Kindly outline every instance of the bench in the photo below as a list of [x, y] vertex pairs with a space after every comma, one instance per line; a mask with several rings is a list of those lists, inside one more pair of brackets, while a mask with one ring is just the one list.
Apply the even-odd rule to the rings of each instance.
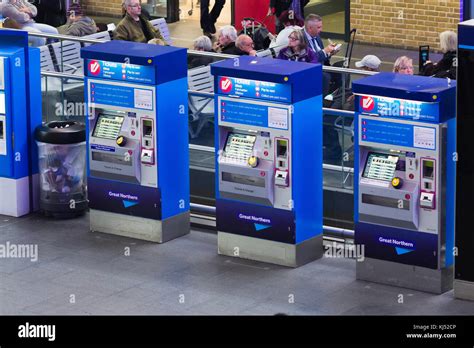
[[[188, 128], [190, 136], [193, 139], [198, 137], [203, 127], [209, 122], [214, 122], [214, 105], [213, 98], [194, 96], [188, 95], [189, 117], [189, 124]], [[214, 79], [210, 72], [210, 66], [205, 66], [188, 70], [188, 85], [190, 90], [202, 92], [214, 92]], [[193, 123], [197, 123], [197, 125], [195, 131], [193, 128]]]
[[157, 18], [159, 19], [154, 19], [150, 21], [150, 22], [154, 28], [160, 32], [164, 39], [167, 44], [170, 45], [172, 44], [172, 40], [171, 38], [169, 29], [166, 22], [164, 18]]

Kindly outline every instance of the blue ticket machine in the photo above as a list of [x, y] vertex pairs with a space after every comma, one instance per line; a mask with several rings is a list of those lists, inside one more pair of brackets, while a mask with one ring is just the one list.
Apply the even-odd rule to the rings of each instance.
[[218, 253], [225, 255], [296, 267], [322, 256], [322, 109], [321, 85], [322, 71], [321, 65], [266, 59], [245, 56], [216, 63], [211, 66], [211, 72], [215, 78], [215, 104], [216, 120], [215, 139], [216, 161], [216, 213], [218, 236]]
[[381, 73], [353, 82], [353, 90], [356, 95], [356, 130], [355, 165], [354, 172], [357, 176], [355, 188], [355, 243], [364, 246], [364, 257], [356, 266], [357, 279], [365, 280], [435, 293], [442, 293], [452, 288], [454, 233], [455, 160], [455, 82], [451, 80], [389, 73]]
[[38, 169], [37, 148], [34, 138], [34, 130], [41, 122], [40, 54], [38, 48], [28, 48], [28, 37], [27, 32], [6, 30], [0, 30], [0, 37], [0, 214], [19, 217], [37, 209], [38, 205]]
[[472, 226], [473, 217], [471, 203], [474, 190], [474, 183], [473, 136], [472, 129], [474, 129], [474, 100], [472, 93], [474, 86], [474, 19], [459, 24], [458, 28], [457, 107], [457, 145], [456, 149], [458, 157], [456, 172], [456, 240], [454, 293], [455, 297], [463, 299], [474, 300], [474, 232]]
[[188, 233], [190, 228], [189, 203], [189, 174], [187, 100], [187, 61], [186, 49], [120, 41], [112, 41], [83, 48], [80, 55], [84, 58], [85, 91], [88, 108], [87, 140], [88, 152], [88, 188], [91, 230], [114, 234], [161, 243]]

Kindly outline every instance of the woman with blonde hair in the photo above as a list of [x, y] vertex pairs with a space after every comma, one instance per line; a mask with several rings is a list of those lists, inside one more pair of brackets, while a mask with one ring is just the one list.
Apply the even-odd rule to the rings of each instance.
[[394, 66], [392, 71], [395, 73], [406, 74], [413, 75], [413, 60], [410, 58], [406, 56], [401, 56], [395, 61]]
[[423, 71], [423, 75], [444, 78], [448, 77], [452, 79], [456, 79], [456, 67], [454, 66], [454, 62], [457, 56], [457, 34], [452, 31], [444, 31], [439, 35], [440, 41], [440, 46], [443, 56], [441, 60], [436, 63], [429, 61], [426, 62]]

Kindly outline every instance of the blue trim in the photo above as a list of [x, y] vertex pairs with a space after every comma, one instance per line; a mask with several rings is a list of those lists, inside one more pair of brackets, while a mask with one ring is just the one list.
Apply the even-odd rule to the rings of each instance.
[[[189, 211], [190, 207], [189, 153], [188, 122], [188, 110], [187, 77], [156, 86], [156, 118], [158, 162], [158, 181], [162, 196], [162, 218], [165, 219], [169, 217]], [[180, 204], [181, 199], [185, 204]]]
[[461, 49], [474, 50], [474, 44], [473, 46], [469, 45], [459, 45], [458, 47]]
[[292, 148], [291, 153], [293, 158], [291, 162], [292, 166], [291, 172], [293, 188], [292, 189], [294, 204], [294, 208], [296, 219], [296, 243], [302, 242], [308, 239], [322, 234], [323, 218], [323, 176], [322, 165], [323, 161], [322, 104], [322, 95], [294, 104], [294, 113], [292, 119]]
[[454, 261], [455, 231], [455, 206], [456, 184], [456, 162], [452, 157], [456, 150], [456, 119], [452, 119], [447, 122], [447, 143], [446, 166], [446, 244], [446, 267], [453, 265]]

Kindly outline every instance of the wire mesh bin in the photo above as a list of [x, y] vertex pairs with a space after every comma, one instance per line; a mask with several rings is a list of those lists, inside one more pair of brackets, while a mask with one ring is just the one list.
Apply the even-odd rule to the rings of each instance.
[[86, 132], [84, 123], [70, 121], [52, 121], [44, 124], [36, 129], [35, 136], [38, 147], [40, 182], [40, 209], [45, 215], [60, 218], [68, 218], [83, 215], [87, 208], [87, 187], [86, 164]]

